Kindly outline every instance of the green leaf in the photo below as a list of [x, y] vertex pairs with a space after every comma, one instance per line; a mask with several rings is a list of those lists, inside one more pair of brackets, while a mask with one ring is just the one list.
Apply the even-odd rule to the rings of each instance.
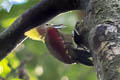
[[0, 63], [0, 76], [5, 78], [7, 74], [11, 71], [10, 67], [8, 65], [8, 61], [5, 57]]

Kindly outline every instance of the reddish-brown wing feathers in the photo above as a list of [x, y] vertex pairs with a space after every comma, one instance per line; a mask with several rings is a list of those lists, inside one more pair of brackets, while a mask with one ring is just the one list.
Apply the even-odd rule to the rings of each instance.
[[46, 45], [48, 48], [51, 54], [61, 61], [69, 64], [73, 62], [72, 61], [69, 56], [67, 49], [64, 47], [64, 43], [60, 34], [57, 29], [51, 27], [49, 28], [48, 29], [45, 40]]

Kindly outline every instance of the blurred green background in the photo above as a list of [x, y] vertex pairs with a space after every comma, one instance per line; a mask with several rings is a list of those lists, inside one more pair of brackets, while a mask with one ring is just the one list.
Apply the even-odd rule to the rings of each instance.
[[[29, 39], [28, 39], [12, 52], [4, 59], [0, 62], [0, 80], [40, 80], [97, 80], [96, 73], [93, 67], [89, 67], [81, 64], [70, 64], [72, 65], [65, 64], [57, 60], [52, 56], [49, 53], [49, 52], [46, 47], [45, 44], [40, 41], [36, 41]], [[0, 0], [0, 32], [11, 25], [13, 21], [28, 9], [39, 2], [41, 1], [39, 0], [20, 0], [24, 2], [10, 2], [11, 0]], [[67, 33], [72, 34], [72, 30], [74, 29], [75, 24], [78, 19], [80, 19], [80, 12], [78, 11], [72, 11], [70, 12], [69, 12], [62, 14], [59, 15], [50, 21], [49, 22], [49, 23], [58, 24], [63, 24], [67, 27], [62, 30]], [[18, 0], [16, 1], [21, 1], [19, 0]], [[2, 45], [0, 46], [1, 48], [2, 46]], [[13, 0], [14, 1], [16, 0]]]

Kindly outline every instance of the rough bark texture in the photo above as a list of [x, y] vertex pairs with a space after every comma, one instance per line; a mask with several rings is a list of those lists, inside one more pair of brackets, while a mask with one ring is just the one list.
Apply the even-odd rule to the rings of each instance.
[[94, 62], [96, 69], [98, 77], [99, 80], [120, 80], [120, 15], [120, 1], [118, 0], [90, 0], [90, 2], [87, 11], [87, 16], [82, 24], [78, 25], [79, 26], [78, 29], [80, 34], [83, 35], [85, 41], [82, 44], [86, 45], [90, 50], [93, 55], [94, 61]]

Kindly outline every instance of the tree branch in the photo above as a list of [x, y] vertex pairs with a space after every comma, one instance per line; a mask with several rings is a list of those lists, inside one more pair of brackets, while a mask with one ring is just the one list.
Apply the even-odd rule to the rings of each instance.
[[7, 29], [3, 31], [0, 35], [0, 60], [4, 58], [9, 52], [11, 52], [12, 49], [16, 47], [16, 45], [17, 45], [25, 39], [24, 32], [25, 32], [30, 29], [42, 24], [46, 22], [59, 14], [67, 11], [74, 10], [85, 9], [87, 7], [89, 0], [42, 0], [41, 2], [36, 5], [32, 8], [30, 9], [21, 16]]

